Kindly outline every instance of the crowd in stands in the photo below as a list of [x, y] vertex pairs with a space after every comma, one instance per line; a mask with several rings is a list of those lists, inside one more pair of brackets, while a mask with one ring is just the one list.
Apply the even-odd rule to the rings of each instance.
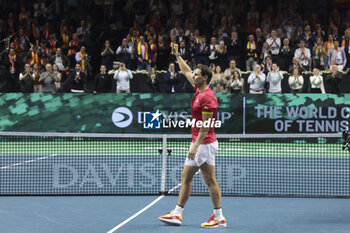
[[[291, 93], [311, 92], [316, 93], [340, 93], [340, 85], [350, 67], [350, 9], [333, 7], [328, 0], [293, 1], [221, 0], [111, 0], [107, 1], [91, 0], [81, 1], [77, 0], [57, 1], [33, 0], [14, 3], [2, 3], [2, 13], [6, 13], [0, 20], [0, 45], [1, 59], [0, 92], [43, 92], [47, 93], [64, 92], [86, 92], [88, 88], [92, 93], [110, 92], [131, 93], [130, 80], [134, 78], [135, 71], [147, 71], [146, 83], [152, 92], [182, 92], [184, 86], [172, 47], [178, 43], [181, 56], [194, 69], [201, 64], [211, 67], [213, 75], [211, 86], [216, 93], [282, 93], [281, 82], [287, 82]], [[160, 86], [161, 81], [166, 84], [164, 91]], [[308, 79], [309, 88], [305, 88], [305, 79]], [[87, 83], [93, 83], [89, 89]], [[242, 76], [248, 72], [247, 78]]]

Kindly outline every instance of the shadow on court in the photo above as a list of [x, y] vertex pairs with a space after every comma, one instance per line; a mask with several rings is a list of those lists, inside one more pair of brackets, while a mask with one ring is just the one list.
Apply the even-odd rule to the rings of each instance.
[[[350, 218], [349, 199], [271, 198], [253, 198], [223, 197], [223, 212], [228, 221], [228, 228], [216, 230], [201, 229], [200, 224], [208, 219], [212, 212], [212, 205], [209, 197], [191, 197], [188, 202], [183, 214], [183, 225], [179, 227], [168, 226], [158, 221], [157, 217], [169, 211], [176, 205], [177, 196], [166, 196], [143, 213], [114, 232], [137, 233], [171, 233], [175, 232], [192, 233], [212, 231], [242, 233], [350, 233]], [[143, 208], [157, 198], [156, 196], [83, 196], [81, 197], [0, 197], [0, 219], [1, 233], [60, 233], [64, 232], [71, 233], [106, 233]]]

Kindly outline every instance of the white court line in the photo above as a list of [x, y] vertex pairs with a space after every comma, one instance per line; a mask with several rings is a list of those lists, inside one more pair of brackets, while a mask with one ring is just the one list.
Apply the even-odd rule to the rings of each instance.
[[112, 233], [116, 231], [123, 226], [138, 216], [151, 207], [159, 201], [165, 196], [163, 195], [160, 196], [148, 205], [135, 214], [124, 221], [112, 229], [107, 232], [108, 233]]
[[[166, 196], [164, 195], [162, 195], [160, 196], [145, 207], [130, 217], [115, 227], [107, 232], [108, 233], [112, 233], [116, 231], [123, 226], [141, 214], [151, 207], [163, 198]], [[181, 186], [181, 183], [179, 183], [179, 184], [175, 186], [171, 189], [170, 189], [168, 193], [170, 193], [172, 192]], [[195, 175], [199, 173], [200, 171], [200, 170], [196, 172]]]
[[2, 167], [0, 167], [0, 169], [7, 169], [18, 166], [30, 163], [34, 163], [33, 162], [45, 159], [52, 157], [57, 156], [57, 154], [53, 154], [48, 156], [38, 158], [36, 159], [29, 160], [21, 163], [18, 163]]

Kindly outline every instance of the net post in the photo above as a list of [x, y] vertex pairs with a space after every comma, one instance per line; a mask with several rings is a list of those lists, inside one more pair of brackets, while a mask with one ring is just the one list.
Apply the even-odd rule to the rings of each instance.
[[161, 189], [160, 193], [163, 194], [167, 193], [166, 192], [165, 189], [166, 177], [166, 173], [167, 155], [167, 136], [165, 133], [162, 138], [162, 161], [161, 178]]

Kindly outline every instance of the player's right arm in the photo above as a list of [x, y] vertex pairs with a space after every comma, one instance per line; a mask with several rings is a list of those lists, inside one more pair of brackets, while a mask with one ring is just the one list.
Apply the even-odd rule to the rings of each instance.
[[[195, 85], [194, 83], [192, 71], [185, 61], [183, 59], [181, 56], [177, 55], [176, 58], [179, 66], [182, 73], [187, 79], [194, 88]], [[172, 49], [174, 49], [174, 54], [178, 54], [178, 45], [176, 44], [174, 44]]]

